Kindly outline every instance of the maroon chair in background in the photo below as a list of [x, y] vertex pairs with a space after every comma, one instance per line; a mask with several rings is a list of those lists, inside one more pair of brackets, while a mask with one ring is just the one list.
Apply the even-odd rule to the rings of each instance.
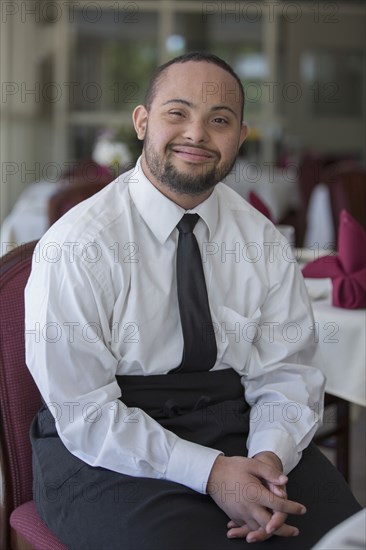
[[[329, 162], [319, 171], [319, 182], [328, 186], [334, 229], [335, 246], [337, 246], [340, 212], [345, 208], [366, 230], [366, 170], [353, 160], [336, 162]], [[333, 422], [324, 422], [324, 429], [315, 436], [315, 442], [322, 446], [336, 451], [336, 466], [348, 482], [349, 476], [350, 416], [350, 404], [345, 400], [326, 393], [325, 398], [325, 405], [328, 411], [334, 410]]]
[[74, 184], [66, 185], [55, 192], [50, 198], [48, 204], [48, 215], [49, 227], [71, 208], [77, 204], [93, 195], [105, 187], [110, 182], [105, 180], [100, 181], [76, 183]]
[[4, 550], [67, 550], [48, 529], [38, 515], [32, 495], [32, 454], [29, 433], [30, 424], [41, 404], [41, 396], [25, 364], [24, 321], [24, 289], [30, 273], [32, 256], [36, 243], [36, 241], [19, 247], [0, 259], [0, 311], [1, 315], [0, 336], [0, 471], [3, 484], [3, 493], [0, 505], [0, 548]]
[[337, 239], [338, 227], [340, 216], [340, 212], [345, 209], [366, 229], [366, 169], [354, 162], [342, 162], [330, 166], [324, 169], [321, 174], [320, 179], [322, 183], [326, 184], [329, 190], [330, 201], [334, 226], [334, 232]]
[[298, 176], [299, 188], [301, 198], [303, 207], [307, 210], [312, 192], [317, 184], [319, 183], [321, 171], [324, 165], [324, 159], [318, 154], [308, 152], [303, 154], [299, 164]]
[[305, 236], [307, 227], [307, 213], [311, 195], [315, 187], [319, 182], [320, 173], [324, 163], [323, 158], [318, 154], [310, 152], [305, 152], [301, 157], [298, 168], [298, 182], [300, 198], [300, 205], [298, 211], [294, 220], [288, 220], [280, 223], [287, 223], [295, 226], [296, 232], [296, 246], [303, 246]]
[[296, 246], [302, 247], [307, 227], [307, 213], [311, 196], [316, 186], [320, 183], [326, 183], [335, 182], [335, 172], [343, 171], [345, 185], [341, 184], [334, 185], [331, 189], [332, 213], [335, 224], [335, 234], [337, 231], [338, 221], [340, 211], [344, 208], [351, 212], [354, 217], [360, 221], [360, 218], [349, 205], [349, 200], [354, 203], [354, 196], [360, 196], [360, 183], [349, 183], [354, 180], [356, 176], [350, 176], [350, 172], [354, 173], [360, 171], [356, 160], [350, 155], [346, 156], [342, 156], [323, 154], [312, 151], [305, 151], [301, 156], [298, 167], [298, 181], [300, 197], [300, 206], [296, 212], [291, 212], [287, 218], [278, 223], [293, 225], [296, 231]]
[[100, 165], [90, 158], [84, 158], [69, 164], [73, 166], [68, 170], [64, 171], [62, 175], [62, 180], [67, 184], [73, 185], [80, 183], [91, 183], [101, 181], [108, 183], [117, 177], [113, 170], [105, 166]]
[[[48, 213], [49, 225], [51, 225], [71, 208], [80, 202], [88, 198], [113, 181], [118, 175], [112, 169], [98, 164], [91, 159], [87, 158], [77, 162], [73, 168], [63, 174], [62, 181], [62, 185], [58, 191], [54, 193], [49, 200], [48, 207]], [[131, 168], [126, 165], [125, 170]]]
[[[319, 178], [323, 164], [324, 166], [324, 159], [318, 154], [311, 152], [304, 152], [301, 157], [297, 166], [298, 182], [298, 186], [300, 198], [300, 202], [297, 208], [290, 211], [280, 220], [276, 220], [279, 225], [292, 225], [295, 229], [295, 247], [302, 248], [306, 232], [306, 226], [307, 212], [311, 195], [315, 187], [319, 182]], [[284, 162], [281, 167], [286, 166]]]

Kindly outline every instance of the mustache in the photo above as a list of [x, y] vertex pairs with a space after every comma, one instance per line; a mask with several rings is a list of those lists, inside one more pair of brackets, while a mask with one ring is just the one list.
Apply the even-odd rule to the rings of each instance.
[[174, 151], [174, 149], [179, 147], [192, 149], [199, 150], [208, 154], [214, 157], [218, 160], [220, 160], [221, 156], [221, 155], [218, 151], [208, 148], [197, 145], [193, 145], [190, 143], [174, 143], [168, 145], [167, 148], [170, 151]]

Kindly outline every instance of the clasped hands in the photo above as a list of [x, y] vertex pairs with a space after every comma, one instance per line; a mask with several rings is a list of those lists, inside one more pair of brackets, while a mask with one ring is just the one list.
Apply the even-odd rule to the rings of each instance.
[[280, 459], [273, 452], [262, 452], [251, 458], [218, 456], [212, 468], [207, 485], [207, 492], [230, 519], [228, 526], [228, 538], [246, 538], [247, 542], [256, 542], [266, 540], [274, 534], [285, 537], [296, 536], [299, 532], [296, 527], [286, 524], [287, 514], [293, 514], [298, 515], [306, 513], [306, 508], [301, 504], [287, 499], [286, 486], [288, 479], [282, 472], [282, 465]]

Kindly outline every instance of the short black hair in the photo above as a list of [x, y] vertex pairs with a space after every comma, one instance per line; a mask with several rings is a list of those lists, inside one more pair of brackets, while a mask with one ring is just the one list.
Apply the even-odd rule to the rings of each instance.
[[199, 62], [203, 61], [214, 64], [218, 66], [230, 74], [235, 79], [238, 84], [241, 98], [241, 122], [242, 124], [245, 99], [244, 89], [240, 79], [229, 64], [219, 57], [213, 54], [199, 51], [193, 51], [174, 58], [162, 65], [156, 68], [151, 78], [145, 95], [144, 102], [146, 109], [150, 108], [156, 93], [156, 89], [162, 75], [166, 70], [169, 67], [174, 64], [185, 63], [190, 61]]

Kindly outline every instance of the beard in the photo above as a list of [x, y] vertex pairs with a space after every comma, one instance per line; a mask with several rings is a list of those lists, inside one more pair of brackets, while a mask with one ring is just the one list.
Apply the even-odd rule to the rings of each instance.
[[[148, 133], [147, 131], [144, 143], [144, 149], [146, 162], [152, 175], [161, 183], [172, 191], [178, 194], [193, 195], [199, 195], [209, 190], [226, 177], [233, 167], [236, 159], [236, 154], [226, 163], [224, 163], [220, 166], [216, 166], [220, 159], [205, 163], [202, 164], [201, 169], [197, 174], [190, 174], [178, 170], [169, 159], [169, 145], [167, 148], [167, 159], [165, 162], [154, 149], [150, 142]], [[218, 158], [216, 152], [214, 157]]]

